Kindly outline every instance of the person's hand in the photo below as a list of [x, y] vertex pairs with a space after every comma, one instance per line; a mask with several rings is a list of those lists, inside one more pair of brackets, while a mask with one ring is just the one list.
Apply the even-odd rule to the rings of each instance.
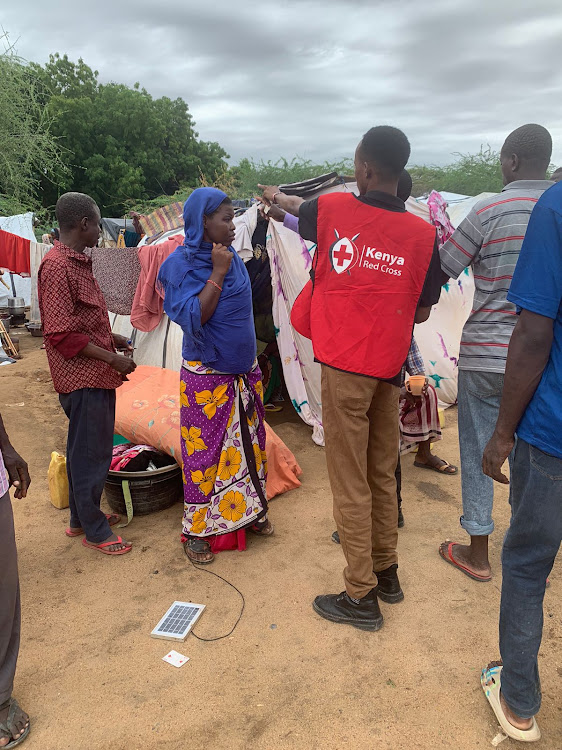
[[259, 184], [258, 183], [258, 187], [262, 190], [262, 196], [261, 200], [268, 205], [272, 205], [274, 202], [274, 198], [275, 194], [280, 192], [279, 187], [277, 186], [267, 186]]
[[515, 439], [513, 435], [507, 438], [501, 436], [495, 431], [484, 451], [482, 463], [482, 469], [483, 473], [499, 483], [505, 484], [509, 484], [509, 479], [501, 470], [513, 448], [515, 443]]
[[125, 351], [132, 352], [134, 351], [133, 347], [129, 344], [128, 339], [121, 335], [117, 334], [112, 334], [112, 336], [115, 348], [119, 351]]
[[221, 244], [213, 243], [211, 258], [213, 265], [213, 270], [225, 277], [233, 260], [233, 254], [227, 247]]
[[286, 211], [276, 204], [272, 204], [268, 205], [262, 202], [262, 198], [256, 196], [256, 198], [259, 202], [258, 209], [262, 218], [268, 220], [272, 219], [279, 222], [283, 222], [286, 215]]
[[278, 222], [283, 222], [286, 215], [286, 212], [276, 204], [271, 204], [268, 211], [267, 218], [272, 219]]
[[411, 407], [415, 407], [417, 401], [420, 397], [415, 396], [405, 387], [401, 389], [401, 397], [404, 398]]
[[120, 354], [114, 354], [111, 360], [110, 365], [112, 368], [125, 377], [130, 374], [135, 370], [137, 366], [133, 359]]
[[8, 474], [10, 485], [15, 488], [14, 496], [19, 499], [27, 497], [27, 490], [31, 482], [27, 464], [24, 460], [13, 448], [3, 448], [2, 454], [6, 470]]

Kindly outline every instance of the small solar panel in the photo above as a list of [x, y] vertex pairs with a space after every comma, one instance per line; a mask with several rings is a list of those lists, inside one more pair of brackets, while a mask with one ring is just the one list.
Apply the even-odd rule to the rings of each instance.
[[161, 639], [177, 641], [183, 641], [204, 610], [206, 605], [175, 601], [171, 606], [151, 633], [151, 637]]

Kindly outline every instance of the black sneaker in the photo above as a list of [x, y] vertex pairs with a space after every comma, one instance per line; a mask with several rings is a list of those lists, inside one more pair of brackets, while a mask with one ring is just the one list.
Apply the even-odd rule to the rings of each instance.
[[398, 565], [394, 564], [388, 568], [380, 572], [374, 572], [378, 580], [378, 585], [374, 590], [380, 599], [387, 603], [396, 603], [401, 602], [404, 598], [404, 594], [401, 588], [397, 573]]
[[377, 600], [376, 589], [372, 589], [364, 598], [357, 600], [350, 598], [345, 591], [340, 594], [317, 596], [313, 603], [314, 610], [321, 616], [330, 621], [343, 624], [349, 624], [359, 629], [369, 631], [377, 631], [383, 626], [383, 618]]
[[335, 533], [334, 531], [331, 538], [334, 543], [339, 544], [340, 544], [340, 539], [338, 531], [336, 529]]

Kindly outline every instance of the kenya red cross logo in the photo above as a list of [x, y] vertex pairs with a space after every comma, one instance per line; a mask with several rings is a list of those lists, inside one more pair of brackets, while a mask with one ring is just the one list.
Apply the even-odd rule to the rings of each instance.
[[354, 266], [358, 259], [358, 250], [354, 243], [359, 234], [355, 235], [351, 240], [347, 237], [339, 238], [338, 232], [334, 230], [336, 237], [336, 242], [330, 247], [330, 258], [333, 270], [340, 274], [346, 271], [349, 273], [351, 268]]

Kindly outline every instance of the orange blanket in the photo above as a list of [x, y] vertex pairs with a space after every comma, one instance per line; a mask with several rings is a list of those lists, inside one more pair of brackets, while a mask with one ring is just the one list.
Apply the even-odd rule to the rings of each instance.
[[[179, 397], [179, 374], [172, 370], [140, 365], [124, 384], [117, 391], [115, 431], [134, 443], [149, 444], [171, 456], [181, 464]], [[301, 485], [298, 477], [303, 473], [291, 451], [266, 422], [266, 449], [268, 461], [267, 495], [269, 499]]]

